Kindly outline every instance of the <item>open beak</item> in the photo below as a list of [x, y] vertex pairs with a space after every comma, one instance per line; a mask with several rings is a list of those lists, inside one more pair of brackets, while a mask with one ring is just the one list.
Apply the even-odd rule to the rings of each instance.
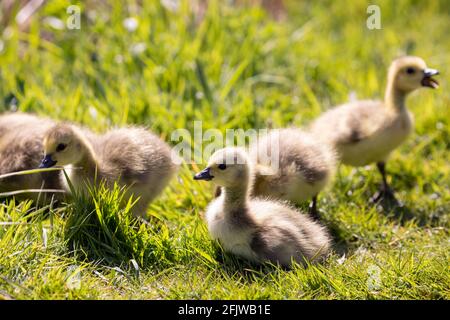
[[42, 160], [40, 166], [39, 164], [39, 168], [49, 168], [55, 165], [57, 162], [52, 159], [51, 154], [47, 154]]
[[435, 89], [439, 87], [439, 85], [438, 81], [433, 78], [432, 77], [439, 74], [439, 71], [434, 69], [426, 68], [424, 71], [424, 76], [421, 82], [422, 86], [429, 87]]
[[210, 168], [206, 168], [194, 176], [194, 180], [204, 180], [209, 181], [213, 179], [215, 177], [210, 174]]

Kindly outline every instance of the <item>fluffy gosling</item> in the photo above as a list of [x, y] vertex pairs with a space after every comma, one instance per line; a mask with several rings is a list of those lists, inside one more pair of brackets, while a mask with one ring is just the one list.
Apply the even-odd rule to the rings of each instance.
[[[37, 168], [42, 157], [43, 153], [42, 139], [47, 129], [54, 125], [54, 122], [46, 118], [41, 118], [34, 115], [17, 112], [4, 114], [0, 116], [0, 174], [10, 173], [25, 170], [29, 170]], [[63, 189], [60, 180], [60, 172], [56, 171], [24, 175], [20, 175], [7, 178], [0, 180], [0, 192], [9, 192], [18, 190], [37, 189]], [[14, 196], [19, 200], [32, 199], [36, 201], [39, 197], [39, 201], [45, 204], [50, 202], [52, 198], [57, 199], [61, 198], [61, 193], [47, 193], [43, 194], [35, 193], [22, 193]]]
[[428, 68], [422, 58], [411, 56], [406, 56], [394, 60], [389, 69], [384, 101], [375, 101], [365, 100], [348, 103], [337, 107], [323, 114], [312, 125], [311, 130], [335, 146], [341, 162], [348, 165], [357, 166], [364, 166], [372, 163], [376, 163], [383, 182], [380, 189], [371, 200], [376, 202], [385, 197], [395, 199], [394, 195], [386, 179], [385, 164], [391, 152], [406, 140], [413, 130], [413, 115], [407, 110], [405, 102], [408, 94], [415, 90], [423, 87], [438, 88], [438, 82], [432, 77], [438, 74], [437, 70]]
[[221, 195], [210, 203], [207, 209], [206, 216], [209, 231], [213, 239], [218, 240], [227, 251], [256, 263], [270, 262], [286, 267], [290, 266], [293, 260], [303, 264], [305, 260], [313, 262], [322, 259], [330, 250], [330, 237], [326, 229], [306, 215], [302, 214], [284, 203], [256, 198], [250, 198], [253, 174], [250, 162], [245, 152], [236, 148], [226, 148], [218, 151], [212, 155], [206, 168], [194, 176], [194, 180], [212, 180], [218, 185], [222, 187]]
[[[326, 187], [334, 175], [336, 163], [334, 150], [328, 145], [322, 142], [313, 135], [297, 129], [287, 129], [273, 130], [267, 135], [261, 138], [250, 147], [250, 157], [253, 163], [256, 163], [254, 184], [252, 194], [258, 196], [267, 196], [271, 198], [287, 200], [295, 204], [299, 204], [307, 200], [312, 199], [309, 212], [314, 218], [318, 218], [316, 206], [318, 193]], [[274, 170], [263, 161], [271, 158], [274, 153], [278, 153], [278, 164]]]
[[[143, 128], [124, 128], [112, 130], [101, 136], [86, 133], [74, 125], [68, 124], [58, 124], [47, 131], [44, 138], [44, 149], [45, 155], [41, 163], [41, 167], [50, 167], [55, 165], [66, 166], [70, 180], [74, 187], [82, 190], [86, 188], [86, 180], [92, 184], [103, 181], [110, 187], [117, 181], [119, 185], [128, 187], [128, 193], [140, 198], [133, 208], [133, 215], [145, 217], [147, 206], [164, 188], [177, 170], [177, 166], [172, 160], [170, 147], [156, 136]], [[82, 169], [76, 171], [77, 167]]]

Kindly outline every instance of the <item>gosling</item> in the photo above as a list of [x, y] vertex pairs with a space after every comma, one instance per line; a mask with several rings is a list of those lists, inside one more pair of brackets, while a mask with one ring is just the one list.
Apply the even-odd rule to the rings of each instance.
[[[100, 136], [94, 134], [70, 124], [57, 124], [46, 132], [43, 142], [45, 155], [39, 167], [47, 168], [57, 165], [64, 166], [67, 170], [69, 179], [75, 189], [86, 191], [86, 182], [91, 185], [104, 181], [110, 189], [116, 181], [121, 186], [127, 186], [127, 196], [132, 194], [139, 198], [133, 209], [133, 215], [145, 218], [147, 206], [163, 190], [177, 170], [176, 161], [172, 161], [172, 155], [171, 148], [156, 136], [143, 128], [133, 127], [116, 129]], [[70, 190], [66, 179], [64, 179], [66, 189]]]
[[306, 261], [315, 262], [322, 259], [329, 253], [331, 242], [330, 237], [326, 229], [306, 215], [300, 213], [284, 203], [258, 198], [250, 198], [253, 175], [250, 161], [247, 156], [242, 150], [235, 148], [226, 148], [218, 151], [212, 155], [206, 168], [194, 176], [194, 180], [213, 180], [218, 185], [222, 187], [221, 195], [210, 203], [207, 209], [206, 216], [209, 231], [213, 239], [218, 240], [225, 250], [253, 262], [258, 263], [270, 262], [285, 267], [291, 266], [292, 262], [305, 263]]
[[[43, 154], [43, 149], [42, 140], [45, 133], [54, 123], [52, 120], [25, 113], [15, 112], [17, 113], [7, 113], [0, 116], [0, 174], [5, 174], [19, 171], [35, 169], [38, 166]], [[60, 182], [60, 172], [55, 171], [23, 175], [19, 175], [6, 178], [0, 180], [0, 192], [10, 192], [20, 190], [62, 190], [63, 187]], [[31, 193], [27, 192], [14, 195], [17, 200], [25, 200], [30, 199], [36, 201], [39, 199], [39, 203], [44, 204], [49, 204], [52, 200], [58, 200], [62, 199], [62, 193], [51, 192], [42, 194], [38, 192]]]
[[396, 200], [386, 178], [386, 162], [391, 152], [406, 140], [413, 130], [413, 115], [406, 109], [405, 100], [409, 93], [422, 87], [436, 89], [440, 84], [432, 77], [440, 73], [436, 70], [427, 68], [426, 64], [420, 57], [406, 56], [394, 60], [389, 69], [384, 101], [374, 101], [366, 100], [353, 102], [339, 106], [325, 113], [312, 123], [311, 130], [322, 137], [336, 148], [340, 161], [345, 164], [353, 166], [364, 166], [375, 162], [382, 177], [382, 184], [379, 191], [371, 198], [371, 202], [377, 202], [383, 198]]
[[[252, 195], [259, 196], [266, 196], [277, 199], [287, 200], [295, 204], [299, 204], [307, 200], [312, 199], [309, 209], [309, 213], [318, 220], [317, 205], [317, 196], [329, 183], [334, 175], [336, 164], [335, 153], [331, 146], [322, 142], [313, 135], [294, 128], [273, 130], [268, 134], [262, 137], [250, 146], [250, 158], [252, 162], [256, 163], [254, 184]], [[269, 164], [267, 160], [276, 161]]]

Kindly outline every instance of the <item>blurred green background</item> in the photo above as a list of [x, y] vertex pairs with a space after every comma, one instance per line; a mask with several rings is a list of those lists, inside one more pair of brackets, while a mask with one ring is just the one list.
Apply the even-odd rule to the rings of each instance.
[[[334, 185], [322, 196], [320, 206], [325, 224], [332, 229], [336, 244], [336, 252], [325, 265], [291, 270], [259, 269], [221, 257], [220, 250], [211, 242], [200, 216], [212, 195], [208, 185], [191, 181], [194, 168], [186, 166], [165, 192], [148, 210], [157, 223], [157, 231], [141, 228], [137, 234], [126, 220], [119, 251], [116, 239], [105, 245], [94, 242], [74, 250], [67, 241], [82, 241], [84, 235], [67, 234], [66, 215], [80, 214], [90, 207], [79, 201], [62, 208], [50, 219], [39, 219], [41, 212], [27, 203], [5, 202], [0, 207], [0, 220], [9, 222], [0, 226], [0, 298], [245, 298], [256, 299], [341, 298], [402, 298], [417, 299], [450, 297], [448, 217], [450, 206], [449, 131], [450, 107], [450, 0], [420, 1], [416, 0], [380, 1], [175, 1], [71, 1], [81, 9], [81, 29], [67, 29], [68, 1], [19, 1], [3, 0], [0, 4], [0, 111], [18, 110], [84, 124], [96, 131], [127, 124], [146, 125], [169, 142], [171, 131], [180, 128], [193, 129], [193, 120], [202, 120], [204, 129], [285, 127], [291, 125], [302, 126], [325, 110], [350, 98], [379, 98], [383, 97], [387, 69], [392, 59], [405, 54], [419, 55], [431, 67], [440, 70], [440, 89], [415, 91], [406, 103], [416, 118], [416, 133], [394, 154], [388, 168], [394, 188], [405, 207], [393, 212], [371, 205], [366, 201], [375, 190], [380, 179], [376, 171], [369, 168], [340, 168]], [[368, 5], [378, 5], [381, 10], [381, 30], [369, 30], [366, 25]], [[367, 286], [368, 270], [374, 266], [381, 269], [381, 285], [374, 289]], [[99, 201], [113, 207], [114, 197], [98, 193]], [[73, 278], [81, 280], [80, 286], [68, 285]], [[34, 217], [31, 221], [23, 218], [24, 211]]]
[[[67, 30], [67, 1], [47, 1], [20, 28], [13, 17], [19, 5], [7, 16], [3, 14], [0, 91], [4, 109], [10, 108], [8, 97], [15, 96], [19, 110], [37, 112], [54, 117], [79, 121], [100, 129], [106, 128], [112, 124], [141, 123], [166, 134], [176, 128], [191, 128], [193, 119], [202, 119], [209, 127], [264, 127], [270, 122], [274, 126], [282, 126], [289, 122], [300, 124], [330, 106], [347, 101], [350, 93], [355, 91], [358, 97], [379, 97], [383, 94], [387, 67], [392, 59], [403, 54], [420, 55], [431, 66], [440, 69], [444, 79], [448, 73], [450, 37], [450, 2], [446, 0], [428, 2], [407, 0], [367, 2], [355, 1], [350, 4], [333, 1], [285, 1], [285, 18], [275, 22], [262, 6], [233, 5], [233, 1], [211, 1], [202, 9], [196, 8], [205, 2], [168, 1], [86, 1], [77, 3], [81, 10], [81, 30]], [[381, 10], [381, 30], [369, 30], [366, 26], [368, 4], [378, 4]], [[441, 103], [420, 112], [436, 112], [448, 105], [448, 95], [439, 93]], [[427, 92], [410, 102], [413, 108], [434, 92]], [[137, 24], [135, 31], [127, 30], [125, 21], [131, 17]]]

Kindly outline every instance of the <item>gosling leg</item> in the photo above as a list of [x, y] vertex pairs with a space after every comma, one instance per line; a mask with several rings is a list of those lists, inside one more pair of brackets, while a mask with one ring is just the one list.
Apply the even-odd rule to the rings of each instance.
[[377, 191], [371, 199], [371, 202], [375, 203], [378, 202], [383, 199], [390, 199], [395, 200], [395, 196], [387, 181], [386, 174], [385, 166], [385, 162], [377, 162], [377, 167], [379, 171], [382, 176], [382, 183], [378, 192]]
[[317, 195], [313, 196], [312, 200], [309, 206], [309, 213], [314, 219], [315, 220], [319, 220], [320, 218], [320, 217], [317, 210]]

